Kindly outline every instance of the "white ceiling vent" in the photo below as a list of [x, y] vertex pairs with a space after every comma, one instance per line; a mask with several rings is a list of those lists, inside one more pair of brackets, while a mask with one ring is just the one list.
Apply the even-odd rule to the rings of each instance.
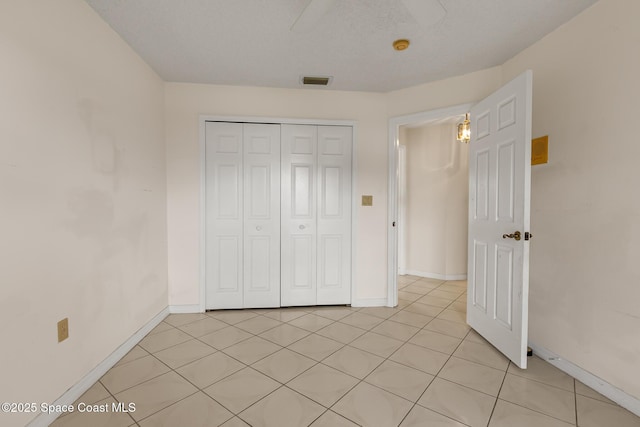
[[333, 77], [329, 76], [302, 76], [300, 80], [302, 85], [307, 86], [327, 86], [332, 82]]

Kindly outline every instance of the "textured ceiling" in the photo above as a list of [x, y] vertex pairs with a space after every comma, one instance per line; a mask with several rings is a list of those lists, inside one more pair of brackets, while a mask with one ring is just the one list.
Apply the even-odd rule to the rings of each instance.
[[[440, 19], [427, 25], [420, 24], [401, 0], [338, 0], [309, 27], [292, 32], [291, 27], [307, 5], [307, 0], [85, 0], [165, 81], [236, 85], [299, 88], [301, 75], [333, 76], [329, 89], [385, 92], [471, 72], [499, 65], [593, 4], [597, 0], [423, 0], [439, 2], [446, 12]], [[408, 38], [412, 43], [408, 50], [399, 53], [392, 49], [392, 41], [399, 38]]]

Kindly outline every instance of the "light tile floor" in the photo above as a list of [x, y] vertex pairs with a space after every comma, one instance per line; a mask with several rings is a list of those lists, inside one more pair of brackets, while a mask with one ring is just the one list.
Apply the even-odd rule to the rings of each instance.
[[395, 308], [312, 307], [252, 310], [215, 311], [204, 314], [170, 315], [81, 397], [78, 403], [135, 403], [137, 411], [129, 413], [73, 413], [61, 416], [52, 426], [274, 426], [278, 427], [407, 426], [559, 427], [640, 426], [640, 419], [537, 357], [529, 358], [529, 369], [521, 371], [465, 324], [466, 282], [423, 279], [412, 276], [400, 276], [399, 306]]

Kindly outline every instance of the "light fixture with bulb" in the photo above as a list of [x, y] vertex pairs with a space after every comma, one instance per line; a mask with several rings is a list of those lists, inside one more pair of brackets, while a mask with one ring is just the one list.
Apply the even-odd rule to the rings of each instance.
[[470, 140], [470, 126], [469, 113], [466, 113], [464, 121], [458, 124], [457, 129], [457, 140], [463, 142], [468, 143]]

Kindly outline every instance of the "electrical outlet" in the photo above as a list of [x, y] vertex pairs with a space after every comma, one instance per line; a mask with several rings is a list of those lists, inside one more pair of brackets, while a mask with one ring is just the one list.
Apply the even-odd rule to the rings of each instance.
[[57, 324], [58, 338], [58, 342], [61, 342], [68, 338], [69, 334], [68, 318], [65, 318], [60, 321]]

